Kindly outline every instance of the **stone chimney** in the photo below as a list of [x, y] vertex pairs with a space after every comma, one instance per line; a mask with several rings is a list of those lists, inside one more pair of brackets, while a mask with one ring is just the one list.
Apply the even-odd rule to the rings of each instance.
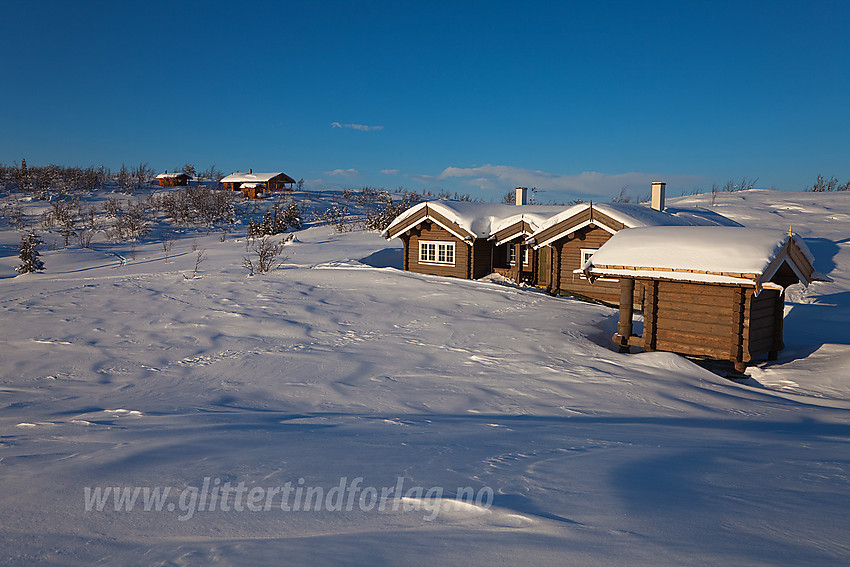
[[527, 197], [528, 189], [525, 187], [516, 187], [516, 195], [515, 204], [519, 206], [527, 204]]
[[662, 211], [665, 209], [665, 202], [666, 182], [652, 182], [651, 204], [651, 208], [655, 210]]
[[252, 169], [250, 168], [249, 167], [248, 174], [252, 174]]

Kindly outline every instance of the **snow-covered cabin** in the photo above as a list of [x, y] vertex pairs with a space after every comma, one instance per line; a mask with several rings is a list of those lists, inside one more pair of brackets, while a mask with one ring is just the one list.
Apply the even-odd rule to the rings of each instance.
[[176, 173], [170, 173], [166, 170], [165, 172], [155, 176], [160, 186], [165, 187], [184, 186], [188, 186], [191, 178], [188, 174], [180, 172]]
[[[292, 189], [295, 183], [294, 180], [283, 172], [255, 173], [250, 168], [247, 173], [237, 172], [231, 174], [221, 179], [221, 182], [225, 189], [234, 190], [242, 190], [244, 184], [261, 184], [264, 192], [266, 190], [279, 190]], [[254, 185], [254, 190], [253, 192], [256, 196], [258, 185]]]
[[[404, 269], [414, 272], [471, 279], [476, 279], [498, 271], [519, 281], [536, 283], [537, 257], [524, 243], [525, 238], [535, 230], [541, 222], [560, 211], [563, 207], [444, 201], [431, 201], [417, 204], [398, 216], [383, 233], [386, 239], [400, 238], [404, 245]], [[522, 197], [517, 202], [524, 202]]]
[[[616, 280], [604, 281], [591, 285], [581, 269], [586, 260], [612, 236], [623, 229], [652, 226], [741, 226], [735, 222], [712, 211], [701, 209], [664, 208], [663, 200], [653, 199], [656, 209], [646, 205], [618, 203], [582, 203], [571, 206], [551, 206], [525, 205], [525, 188], [517, 188], [517, 205], [440, 201], [420, 203], [397, 217], [384, 232], [386, 239], [399, 238], [404, 242], [404, 269], [421, 273], [476, 279], [496, 272], [520, 282], [543, 286], [554, 294], [570, 294], [618, 304], [619, 290]], [[653, 187], [655, 194], [663, 193], [664, 183], [656, 183]]]
[[663, 196], [665, 189], [665, 183], [655, 182], [652, 187], [653, 193], [652, 206], [624, 203], [582, 203], [563, 209], [542, 223], [528, 239], [528, 243], [535, 249], [540, 251], [540, 263], [548, 265], [549, 274], [540, 281], [547, 281], [550, 293], [565, 294], [589, 298], [612, 304], [619, 304], [619, 289], [616, 281], [602, 281], [592, 286], [582, 272], [582, 265], [615, 234], [624, 229], [659, 226], [741, 226], [735, 222], [710, 210], [665, 207]]
[[265, 185], [261, 183], [255, 183], [242, 183], [240, 187], [243, 197], [251, 199], [262, 198], [264, 195]]
[[[590, 282], [602, 279], [618, 280], [620, 314], [618, 330], [613, 339], [625, 353], [632, 346], [732, 361], [741, 372], [752, 359], [765, 354], [772, 360], [783, 347], [782, 332], [785, 287], [798, 282], [830, 281], [813, 268], [814, 258], [802, 238], [789, 232], [738, 227], [700, 226], [662, 226], [623, 230], [614, 235], [584, 263], [583, 272]], [[643, 290], [643, 335], [632, 334], [632, 308], [636, 286]]]

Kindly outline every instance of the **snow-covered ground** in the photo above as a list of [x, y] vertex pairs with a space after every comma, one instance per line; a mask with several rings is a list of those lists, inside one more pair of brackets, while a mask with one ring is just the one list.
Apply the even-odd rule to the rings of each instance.
[[[288, 246], [283, 269], [251, 278], [241, 266], [246, 244], [241, 236], [197, 233], [177, 240], [167, 262], [160, 243], [139, 244], [132, 254], [115, 246], [46, 251], [44, 273], [13, 277], [19, 235], [8, 227], [0, 236], [0, 295], [3, 323], [0, 333], [0, 562], [5, 564], [308, 565], [585, 565], [846, 564], [850, 559], [850, 232], [850, 195], [750, 191], [720, 194], [713, 209], [747, 226], [792, 229], [803, 236], [817, 259], [815, 267], [836, 281], [789, 290], [784, 350], [778, 361], [751, 367], [743, 383], [728, 380], [670, 353], [616, 354], [609, 340], [617, 325], [615, 310], [488, 281], [470, 282], [399, 272], [400, 244], [365, 232], [338, 234], [326, 226], [302, 230]], [[172, 488], [162, 510], [116, 510], [111, 495], [101, 511], [86, 508], [95, 488]], [[274, 490], [290, 487], [321, 487], [325, 496], [341, 484], [355, 505], [283, 511]], [[242, 485], [244, 492], [224, 505], [192, 501], [207, 486]], [[465, 497], [467, 488], [479, 499], [437, 509], [427, 496]], [[233, 508], [255, 489], [275, 505]], [[678, 205], [710, 207], [710, 194], [670, 200]], [[190, 280], [196, 257], [193, 247], [207, 250], [197, 278]]]

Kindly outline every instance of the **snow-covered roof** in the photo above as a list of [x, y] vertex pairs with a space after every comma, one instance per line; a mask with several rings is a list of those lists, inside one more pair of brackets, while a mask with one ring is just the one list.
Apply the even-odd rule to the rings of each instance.
[[235, 183], [254, 182], [265, 183], [278, 176], [285, 175], [283, 172], [257, 173], [249, 173], [235, 172], [219, 180], [223, 183]]
[[157, 179], [166, 178], [175, 178], [184, 176], [187, 177], [191, 177], [191, 176], [185, 173], [181, 172], [173, 172], [171, 173], [165, 172], [156, 176]]
[[439, 219], [435, 219], [433, 213], [443, 217], [456, 227], [444, 227], [451, 231], [457, 228], [468, 234], [455, 234], [461, 238], [470, 237], [479, 238], [487, 238], [498, 230], [521, 220], [537, 225], [545, 219], [563, 209], [559, 207], [535, 205], [518, 205], [449, 201], [429, 201], [415, 205], [397, 217], [384, 232], [385, 237], [391, 238], [397, 233], [393, 229], [403, 226], [409, 218], [422, 215], [425, 210], [425, 218], [429, 218], [439, 223]]
[[[623, 203], [581, 203], [565, 209], [549, 218], [540, 225], [533, 237], [539, 241], [535, 243], [538, 247], [549, 243], [555, 239], [560, 238], [560, 234], [551, 235], [545, 240], [538, 239], [537, 235], [590, 209], [591, 213], [598, 212], [630, 228], [657, 226], [740, 226], [739, 224], [710, 210], [695, 208], [691, 209], [667, 207], [661, 212], [646, 205]], [[607, 229], [612, 233], [617, 231], [612, 227], [606, 227], [603, 221], [598, 218], [593, 221]], [[572, 231], [581, 226], [571, 227], [567, 230]]]
[[[604, 203], [600, 204], [582, 203], [572, 206], [534, 205], [518, 205], [449, 201], [429, 201], [415, 205], [397, 217], [384, 232], [385, 237], [393, 238], [411, 217], [428, 218], [439, 223], [439, 219], [434, 219], [432, 213], [442, 216], [454, 225], [443, 227], [461, 238], [487, 238], [520, 221], [528, 223], [535, 236], [545, 231], [590, 209], [630, 228], [641, 227], [678, 225], [683, 226], [717, 225], [724, 226], [741, 226], [735, 222], [712, 211], [701, 209], [668, 208], [663, 211], [657, 211], [646, 205], [619, 203]], [[534, 243], [538, 248], [561, 236], [556, 236]], [[617, 228], [608, 227], [612, 233], [623, 227], [617, 224]], [[604, 222], [596, 218], [596, 223], [604, 226]]]
[[247, 188], [247, 189], [259, 187], [264, 186], [262, 183], [258, 183], [253, 182], [249, 183], [242, 183], [239, 188]]
[[704, 226], [656, 226], [621, 230], [612, 236], [584, 265], [583, 269], [589, 277], [614, 276], [643, 277], [716, 283], [746, 283], [758, 287], [770, 280], [785, 261], [804, 284], [825, 278], [812, 269], [814, 258], [801, 237], [777, 230], [736, 227]]
[[[498, 232], [520, 221], [528, 223], [533, 231], [535, 231], [550, 218], [564, 210], [564, 206], [555, 206], [525, 205], [523, 206], [510, 206], [514, 211], [515, 214], [499, 219], [494, 219], [490, 229], [492, 234]], [[516, 209], [523, 209], [517, 213]]]

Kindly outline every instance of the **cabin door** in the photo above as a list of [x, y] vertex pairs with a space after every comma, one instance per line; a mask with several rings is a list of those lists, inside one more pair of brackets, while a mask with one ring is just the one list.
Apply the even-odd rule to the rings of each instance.
[[537, 279], [536, 284], [539, 286], [549, 286], [550, 273], [551, 249], [547, 246], [536, 250], [538, 260], [537, 269]]

